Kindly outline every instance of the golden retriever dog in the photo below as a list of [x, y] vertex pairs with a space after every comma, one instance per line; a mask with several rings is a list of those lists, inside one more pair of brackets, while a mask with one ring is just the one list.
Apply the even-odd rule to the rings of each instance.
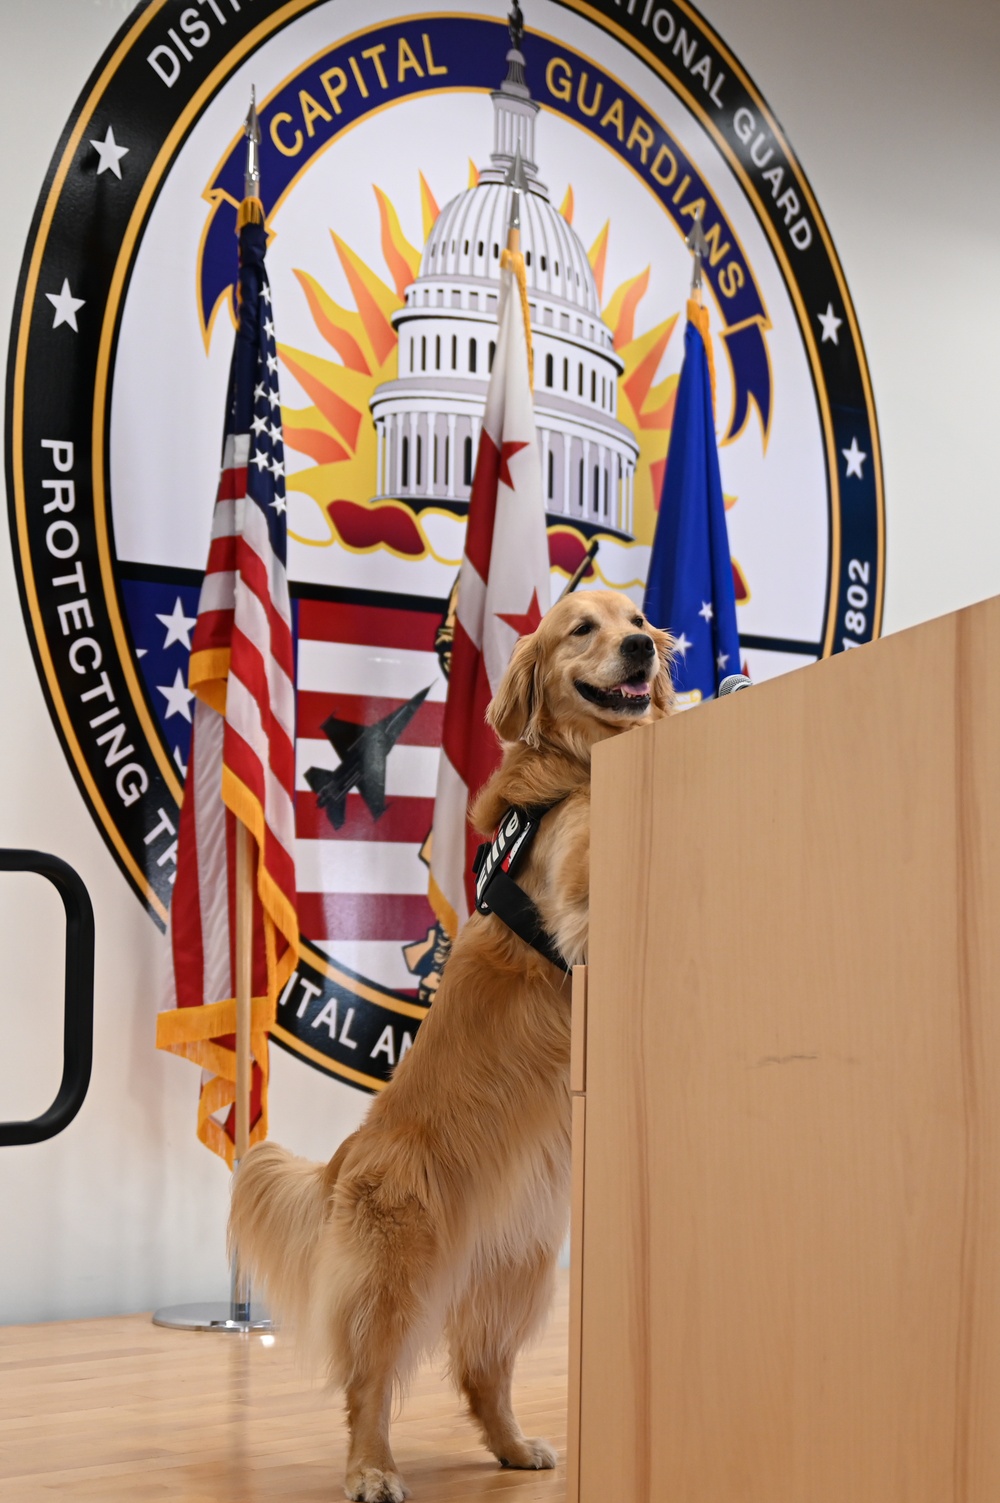
[[[251, 1148], [235, 1177], [229, 1234], [241, 1267], [264, 1286], [274, 1309], [345, 1392], [350, 1435], [345, 1495], [369, 1503], [396, 1503], [407, 1495], [389, 1446], [390, 1405], [420, 1357], [445, 1334], [451, 1371], [488, 1446], [503, 1467], [549, 1468], [557, 1458], [545, 1440], [525, 1438], [512, 1411], [511, 1384], [516, 1355], [545, 1319], [568, 1217], [570, 1162], [570, 988], [568, 975], [491, 914], [476, 911], [456, 939], [433, 1004], [411, 1048], [362, 1124], [326, 1166], [305, 1162], [270, 1141]], [[504, 746], [502, 764], [473, 802], [471, 823], [490, 840], [507, 810], [550, 805], [517, 876], [568, 968], [587, 955], [590, 755], [594, 743], [665, 715], [671, 705], [670, 642], [622, 593], [595, 591], [571, 595], [552, 607], [533, 636], [520, 639], [487, 716]]]

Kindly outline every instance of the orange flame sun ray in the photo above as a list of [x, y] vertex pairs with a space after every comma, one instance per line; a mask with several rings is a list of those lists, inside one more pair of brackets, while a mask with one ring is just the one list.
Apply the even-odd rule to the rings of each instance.
[[415, 280], [419, 269], [420, 251], [408, 241], [402, 229], [397, 211], [383, 191], [373, 184], [379, 208], [381, 224], [381, 244], [383, 255], [394, 281], [398, 297], [402, 300], [407, 286]]
[[421, 195], [422, 221], [424, 243], [429, 238], [431, 230], [440, 212], [438, 205], [422, 171], [419, 175]]

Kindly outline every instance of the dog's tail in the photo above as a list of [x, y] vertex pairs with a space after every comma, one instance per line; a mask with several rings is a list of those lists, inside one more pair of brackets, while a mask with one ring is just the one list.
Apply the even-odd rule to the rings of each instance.
[[279, 1317], [299, 1324], [304, 1318], [310, 1299], [315, 1252], [325, 1224], [335, 1177], [334, 1167], [303, 1160], [273, 1142], [263, 1142], [252, 1147], [243, 1159], [234, 1178], [229, 1224], [229, 1248], [254, 1285], [263, 1285], [272, 1308]]

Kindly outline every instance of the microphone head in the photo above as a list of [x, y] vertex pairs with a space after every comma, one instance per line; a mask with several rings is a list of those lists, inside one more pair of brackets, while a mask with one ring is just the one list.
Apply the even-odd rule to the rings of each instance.
[[727, 676], [719, 686], [717, 698], [752, 686], [752, 681], [745, 675], [738, 673]]

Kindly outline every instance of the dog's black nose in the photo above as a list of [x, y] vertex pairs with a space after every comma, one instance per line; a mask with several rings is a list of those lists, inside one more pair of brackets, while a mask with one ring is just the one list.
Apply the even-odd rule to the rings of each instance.
[[644, 633], [632, 633], [623, 639], [620, 648], [623, 657], [638, 667], [651, 660], [655, 651], [654, 644], [651, 638]]

